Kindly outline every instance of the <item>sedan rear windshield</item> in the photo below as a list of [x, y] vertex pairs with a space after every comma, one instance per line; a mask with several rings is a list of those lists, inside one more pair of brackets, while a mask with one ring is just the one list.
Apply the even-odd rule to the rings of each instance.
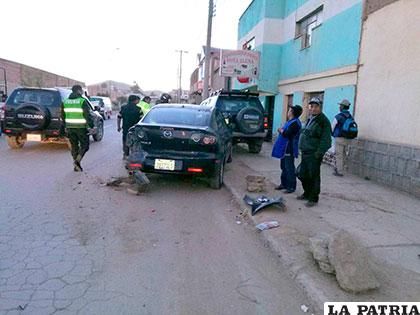
[[145, 116], [142, 122], [144, 123], [162, 125], [175, 125], [198, 126], [205, 126], [209, 125], [211, 115], [210, 111], [194, 109], [182, 108], [154, 108]]
[[252, 107], [256, 108], [260, 110], [263, 110], [263, 108], [260, 101], [257, 97], [251, 97], [229, 96], [222, 96], [224, 97], [219, 97], [217, 103], [217, 107], [223, 112], [238, 112], [244, 108], [247, 107]]
[[52, 106], [60, 106], [61, 104], [59, 93], [54, 91], [38, 90], [15, 90], [12, 94], [8, 101], [8, 105], [32, 104], [51, 107]]

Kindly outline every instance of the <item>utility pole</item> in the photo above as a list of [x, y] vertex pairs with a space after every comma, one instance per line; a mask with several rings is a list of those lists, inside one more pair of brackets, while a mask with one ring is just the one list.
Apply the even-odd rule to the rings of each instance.
[[214, 12], [214, 2], [213, 0], [209, 0], [208, 24], [207, 33], [207, 39], [205, 53], [205, 69], [204, 74], [203, 91], [202, 96], [203, 100], [209, 97], [209, 87], [210, 67], [211, 45], [212, 27], [212, 23]]
[[182, 90], [182, 67], [183, 55], [184, 53], [188, 53], [188, 51], [178, 50], [175, 51], [180, 54], [179, 72], [179, 87], [178, 96], [178, 100], [179, 104], [181, 102]]

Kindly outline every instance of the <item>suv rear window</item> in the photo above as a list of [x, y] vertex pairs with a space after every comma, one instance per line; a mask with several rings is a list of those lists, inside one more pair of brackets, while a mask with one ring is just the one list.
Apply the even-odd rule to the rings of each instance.
[[61, 101], [58, 93], [54, 91], [38, 90], [15, 90], [11, 96], [8, 100], [7, 105], [32, 104], [40, 105], [49, 107], [56, 106], [61, 106]]
[[263, 111], [263, 108], [260, 101], [257, 97], [251, 97], [231, 96], [220, 96], [217, 101], [217, 106], [221, 112], [238, 112], [242, 109], [246, 107], [253, 107]]
[[192, 109], [184, 108], [154, 108], [145, 116], [142, 122], [150, 124], [176, 125], [199, 126], [208, 126], [211, 116], [211, 112], [209, 111]]

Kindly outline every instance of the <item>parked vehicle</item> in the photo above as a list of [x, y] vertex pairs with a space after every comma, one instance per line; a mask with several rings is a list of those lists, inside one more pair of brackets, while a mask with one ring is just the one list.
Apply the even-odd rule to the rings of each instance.
[[109, 97], [96, 96], [93, 96], [89, 98], [93, 105], [99, 105], [100, 109], [99, 111], [102, 116], [104, 120], [109, 119], [111, 118], [112, 114], [112, 103]]
[[[4, 131], [8, 144], [12, 148], [22, 148], [26, 141], [67, 143], [64, 131], [64, 122], [62, 116], [62, 101], [69, 96], [71, 92], [70, 90], [57, 88], [17, 88], [12, 93], [6, 102], [4, 124]], [[96, 108], [89, 103], [91, 107], [91, 114], [98, 131], [93, 136], [94, 141], [101, 141], [103, 136], [103, 119]]]
[[202, 102], [201, 105], [205, 107], [210, 106], [214, 107], [220, 111], [225, 118], [226, 122], [233, 132], [233, 143], [248, 143], [249, 152], [254, 153], [259, 153], [261, 150], [263, 142], [267, 135], [268, 125], [268, 116], [258, 97], [259, 93], [254, 93], [239, 91], [224, 91], [222, 90], [217, 92], [212, 96]]
[[225, 163], [232, 161], [232, 142], [231, 131], [226, 124], [222, 115], [215, 107], [180, 104], [162, 104], [154, 106], [138, 124], [130, 129], [128, 136], [127, 143], [130, 149], [127, 165], [129, 171], [140, 170], [144, 172], [158, 173], [185, 174], [204, 176], [208, 178], [210, 186], [215, 189], [220, 189], [223, 183]]

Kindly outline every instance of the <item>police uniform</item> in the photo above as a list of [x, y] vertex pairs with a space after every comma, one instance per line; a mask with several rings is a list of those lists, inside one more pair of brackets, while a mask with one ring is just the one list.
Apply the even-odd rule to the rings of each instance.
[[89, 138], [88, 127], [93, 128], [94, 124], [93, 120], [90, 115], [91, 108], [85, 99], [79, 95], [72, 93], [69, 97], [63, 101], [63, 110], [66, 133], [71, 145], [71, 152], [75, 166], [75, 170], [76, 172], [77, 163], [81, 171], [80, 163], [84, 155], [89, 149]]

